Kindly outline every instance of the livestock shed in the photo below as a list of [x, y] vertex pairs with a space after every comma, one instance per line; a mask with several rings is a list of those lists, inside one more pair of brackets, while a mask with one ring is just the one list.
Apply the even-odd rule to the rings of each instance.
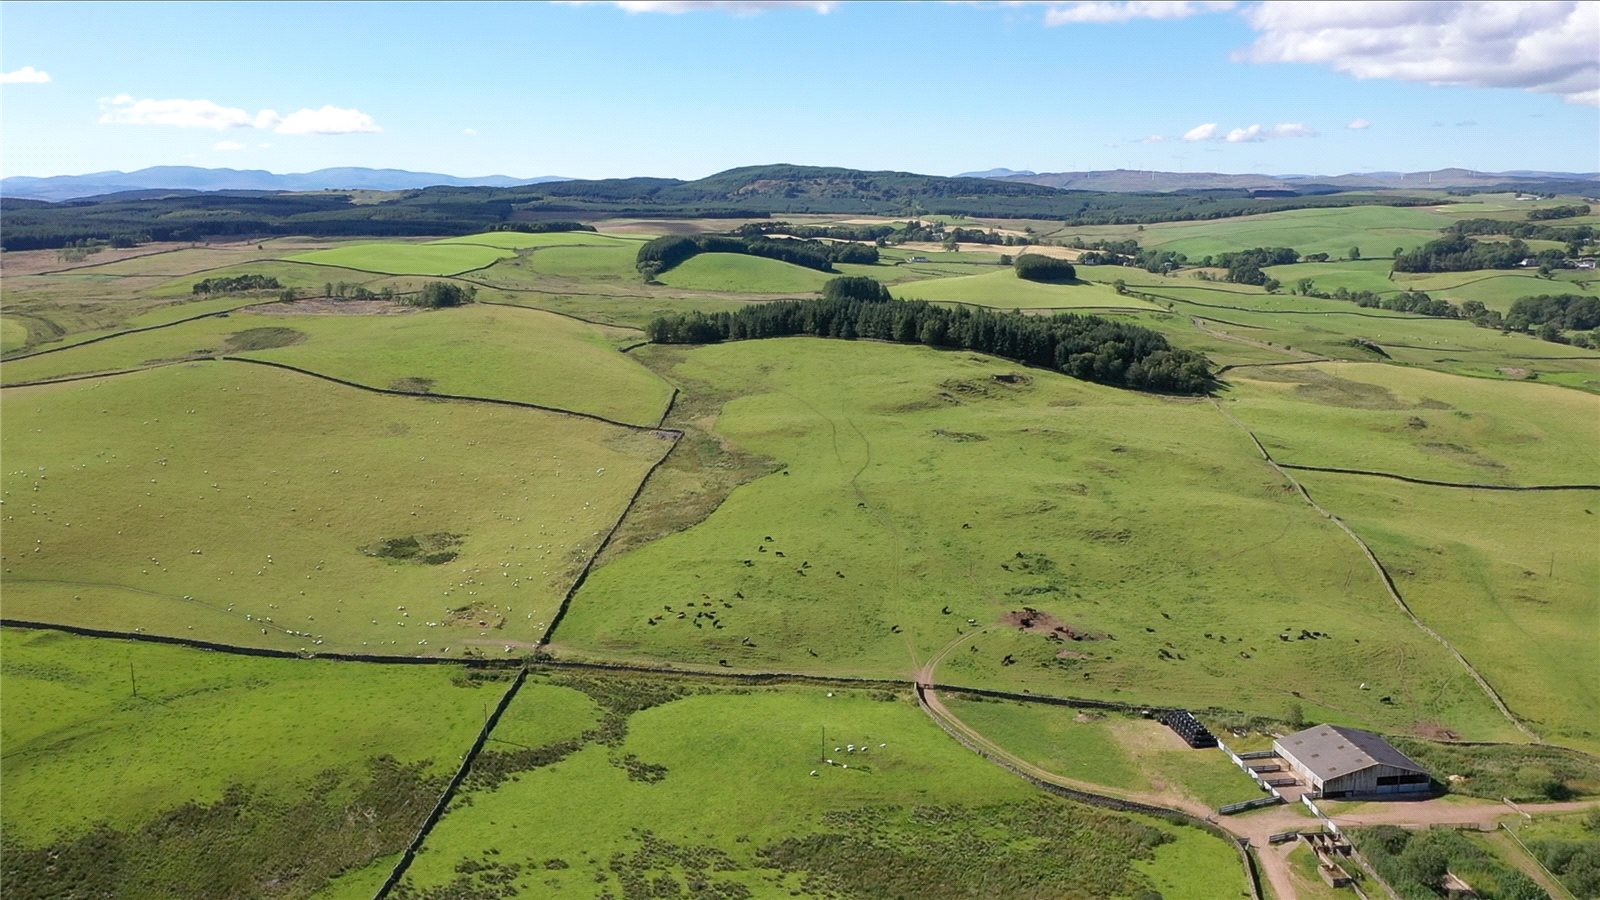
[[1428, 793], [1432, 788], [1432, 780], [1427, 771], [1374, 732], [1323, 724], [1277, 739], [1273, 747], [1295, 775], [1304, 780], [1307, 788], [1323, 797], [1386, 795]]

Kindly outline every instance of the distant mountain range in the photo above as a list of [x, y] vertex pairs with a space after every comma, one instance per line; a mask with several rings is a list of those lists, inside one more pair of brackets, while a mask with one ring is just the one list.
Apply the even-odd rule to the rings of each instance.
[[437, 186], [472, 186], [505, 187], [569, 180], [558, 176], [519, 178], [501, 175], [466, 177], [403, 170], [356, 167], [327, 168], [305, 173], [277, 174], [268, 171], [182, 166], [156, 166], [131, 172], [111, 171], [79, 175], [43, 177], [14, 176], [0, 179], [0, 197], [57, 201], [129, 191], [156, 190], [191, 190], [206, 191], [229, 190], [285, 191], [348, 190], [406, 190]]
[[[1457, 168], [1418, 172], [1368, 172], [1332, 176], [1170, 172], [1126, 169], [1046, 173], [995, 167], [946, 179], [903, 173], [870, 173], [891, 176], [903, 189], [915, 182], [922, 191], [934, 183], [1012, 182], [1019, 189], [1029, 185], [1061, 190], [1112, 193], [1167, 193], [1187, 191], [1232, 190], [1321, 194], [1362, 189], [1524, 187], [1533, 191], [1545, 183], [1564, 183], [1600, 181], [1600, 174], [1522, 170], [1494, 173]], [[247, 191], [414, 190], [430, 187], [474, 187], [503, 188], [577, 181], [557, 176], [518, 178], [501, 175], [463, 177], [434, 173], [358, 167], [327, 168], [305, 173], [277, 174], [267, 171], [161, 165], [132, 172], [115, 171], [52, 177], [12, 176], [0, 180], [0, 198], [58, 201], [114, 194], [137, 196], [136, 192], [243, 190]], [[670, 179], [605, 179], [595, 184], [656, 188], [670, 185], [720, 181], [732, 174], [766, 167], [743, 167], [693, 183]], [[853, 176], [855, 170], [815, 168], [800, 190], [833, 192], [839, 185], [815, 183], [817, 173], [828, 173], [823, 183]], [[746, 198], [773, 186], [759, 179], [736, 193]]]
[[959, 173], [956, 177], [1001, 178], [1027, 176], [1034, 176], [1039, 174], [1031, 170], [1015, 170], [1007, 168], [995, 168], [986, 170]]
[[1576, 173], [1521, 170], [1498, 173], [1484, 172], [1460, 168], [1446, 168], [1430, 171], [1353, 173], [1335, 176], [1297, 175], [1233, 174], [1207, 172], [1187, 173], [1127, 169], [1049, 173], [1015, 172], [1005, 169], [993, 169], [986, 173], [966, 173], [972, 176], [1027, 183], [1061, 189], [1113, 192], [1163, 192], [1228, 189], [1313, 192], [1319, 187], [1340, 189], [1457, 188], [1525, 184], [1530, 190], [1550, 181], [1600, 181], [1600, 173]]

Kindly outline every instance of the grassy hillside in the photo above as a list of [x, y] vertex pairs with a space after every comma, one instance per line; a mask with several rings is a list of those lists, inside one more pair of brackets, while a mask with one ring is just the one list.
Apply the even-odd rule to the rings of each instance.
[[540, 638], [566, 588], [647, 470], [669, 447], [661, 437], [534, 410], [376, 396], [302, 375], [236, 363], [208, 362], [176, 366], [107, 379], [4, 392], [6, 609], [8, 616], [290, 649], [379, 651], [409, 655], [477, 652], [501, 657]]
[[1003, 309], [1019, 308], [1030, 309], [1115, 308], [1138, 309], [1157, 309], [1155, 304], [1131, 297], [1117, 295], [1108, 285], [1083, 282], [1066, 285], [1040, 283], [1018, 278], [1012, 269], [1008, 267], [980, 274], [924, 280], [897, 286], [894, 290], [895, 296], [902, 299], [963, 302]]
[[[1161, 884], [1188, 884], [1163, 894], [1171, 898], [1229, 896], [1241, 888], [1241, 872], [1224, 842], [1192, 829], [1109, 814], [1048, 798], [948, 739], [907, 697], [815, 688], [719, 691], [679, 683], [585, 678], [556, 681], [587, 693], [606, 711], [603, 726], [581, 740], [521, 755], [512, 747], [499, 750], [430, 836], [397, 897], [461, 896], [504, 880], [523, 895], [591, 897], [598, 889], [629, 897], [644, 891], [713, 896], [843, 895], [951, 897], [993, 892], [1014, 896], [1133, 895]], [[518, 718], [541, 717], [541, 698], [523, 695], [512, 708]], [[749, 803], [749, 799], [783, 796], [783, 803]]]
[[[809, 339], [732, 343], [654, 357], [691, 394], [723, 397], [715, 436], [782, 468], [734, 490], [708, 518], [602, 564], [587, 582], [555, 639], [561, 650], [621, 659], [647, 658], [765, 670], [777, 668], [908, 677], [924, 660], [960, 635], [984, 629], [940, 669], [948, 681], [1164, 703], [1179, 692], [1189, 702], [1279, 712], [1295, 690], [1310, 704], [1402, 730], [1423, 717], [1455, 722], [1464, 733], [1507, 734], [1463, 672], [1391, 605], [1354, 545], [1259, 462], [1245, 436], [1205, 402], [1165, 400], [1089, 385], [966, 353]], [[1046, 612], [1082, 639], [1056, 643], [1044, 632], [1022, 633], [1004, 617], [1028, 606]], [[1331, 680], [1318, 673], [1356, 661], [1375, 671], [1362, 679]], [[647, 490], [639, 515], [680, 500]], [[1383, 693], [1358, 690], [1360, 680], [1383, 684]]]
[[281, 896], [307, 896], [339, 873], [401, 850], [437, 797], [481, 723], [481, 701], [496, 699], [495, 687], [476, 687], [439, 668], [347, 665], [289, 660], [263, 660], [175, 648], [7, 629], [1, 634], [6, 788], [0, 806], [8, 894], [149, 897], [237, 895], [272, 880]]
[[658, 276], [661, 282], [675, 288], [690, 290], [719, 292], [804, 294], [816, 292], [833, 275], [781, 261], [739, 254], [721, 253], [701, 253]]
[[670, 395], [668, 385], [616, 349], [616, 341], [639, 338], [639, 333], [595, 326], [546, 312], [481, 305], [425, 312], [392, 307], [381, 310], [389, 314], [356, 314], [365, 308], [355, 303], [330, 307], [327, 314], [311, 314], [309, 304], [263, 307], [259, 311], [212, 318], [7, 363], [3, 380], [13, 383], [137, 367], [158, 361], [224, 354], [281, 362], [374, 387], [512, 400], [565, 408], [636, 424], [656, 424]]

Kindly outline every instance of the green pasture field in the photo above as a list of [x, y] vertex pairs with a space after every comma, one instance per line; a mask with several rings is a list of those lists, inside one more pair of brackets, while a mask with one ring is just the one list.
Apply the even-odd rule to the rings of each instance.
[[[1307, 705], [1398, 732], [1435, 717], [1468, 734], [1511, 735], [1463, 670], [1396, 610], [1353, 542], [1318, 515], [1259, 459], [1244, 433], [1204, 401], [1158, 398], [1089, 384], [970, 353], [818, 339], [778, 339], [638, 352], [696, 397], [717, 397], [721, 408], [700, 419], [723, 442], [771, 463], [770, 473], [734, 489], [714, 512], [596, 567], [554, 638], [558, 652], [586, 656], [907, 678], [930, 656], [965, 634], [938, 671], [946, 683], [1279, 713], [1297, 690]], [[1051, 641], [1049, 628], [1024, 634], [1003, 618], [1029, 606], [1049, 614], [1083, 640]], [[641, 523], [682, 501], [679, 492], [647, 490], [635, 512]], [[1357, 665], [1367, 670], [1363, 678], [1326, 678]], [[708, 477], [729, 463], [712, 455], [703, 462]], [[1361, 680], [1382, 684], [1380, 693], [1357, 689]], [[636, 542], [626, 522], [618, 542]], [[1397, 707], [1377, 702], [1394, 691]]]
[[263, 244], [259, 250], [255, 244], [220, 247], [198, 246], [75, 267], [63, 274], [114, 276], [126, 278], [172, 278], [259, 261], [270, 261], [282, 254], [282, 250]]
[[1109, 285], [1089, 282], [1070, 284], [1046, 284], [1018, 278], [1012, 268], [999, 268], [982, 274], [926, 280], [897, 286], [892, 293], [899, 299], [960, 302], [1005, 309], [1022, 308], [1047, 309], [1095, 308], [1158, 309], [1155, 304], [1129, 296], [1117, 295]]
[[[1417, 615], [1454, 644], [1500, 692], [1508, 706], [1547, 741], [1593, 752], [1600, 748], [1600, 731], [1591, 712], [1600, 706], [1600, 671], [1594, 664], [1595, 623], [1600, 620], [1600, 559], [1593, 550], [1600, 545], [1600, 491], [1520, 493], [1418, 486], [1360, 476], [1298, 472], [1313, 497], [1356, 529], [1390, 570], [1398, 588]], [[1364, 679], [1367, 668], [1352, 668]]]
[[303, 375], [242, 363], [202, 361], [78, 383], [5, 390], [4, 562], [7, 615], [22, 619], [210, 639], [227, 643], [308, 651], [359, 650], [406, 655], [521, 655], [542, 635], [562, 594], [619, 514], [645, 472], [670, 446], [663, 436], [535, 410], [375, 395]]
[[1114, 714], [1085, 713], [1066, 707], [1008, 701], [991, 701], [957, 695], [941, 696], [941, 701], [956, 716], [989, 739], [1033, 765], [1062, 776], [1113, 788], [1195, 800], [1212, 808], [1261, 796], [1260, 788], [1219, 750], [1192, 750], [1161, 724]]
[[1474, 299], [1503, 313], [1508, 312], [1514, 300], [1527, 296], [1568, 293], [1595, 294], [1594, 283], [1584, 279], [1579, 271], [1563, 271], [1548, 279], [1528, 270], [1485, 270], [1443, 273], [1390, 273], [1391, 262], [1386, 259], [1352, 262], [1308, 263], [1270, 267], [1267, 272], [1282, 283], [1286, 291], [1302, 278], [1312, 278], [1318, 291], [1331, 291], [1342, 286], [1352, 291], [1369, 290], [1387, 296], [1406, 290], [1423, 291], [1438, 299], [1444, 299], [1458, 305]]
[[627, 247], [636, 250], [648, 237], [633, 235], [616, 235], [584, 231], [533, 233], [508, 232], [488, 232], [472, 235], [446, 238], [428, 242], [425, 246], [467, 244], [514, 250], [522, 249], [584, 246], [599, 247]]
[[514, 400], [570, 409], [640, 425], [656, 425], [670, 396], [670, 386], [616, 349], [616, 342], [642, 337], [636, 332], [593, 325], [546, 312], [476, 304], [456, 309], [400, 312], [380, 315], [342, 315], [334, 314], [291, 313], [295, 305], [262, 307], [260, 311], [209, 318], [7, 363], [2, 374], [7, 384], [80, 374], [135, 368], [158, 361], [224, 354], [281, 362], [378, 388]]
[[4, 829], [7, 894], [147, 897], [230, 895], [275, 878], [284, 896], [306, 896], [341, 871], [403, 848], [435, 801], [482, 723], [482, 704], [498, 700], [497, 687], [476, 687], [453, 671], [437, 667], [363, 665], [244, 657], [157, 645], [10, 629], [1, 632], [6, 778], [0, 817]]
[[634, 284], [641, 280], [635, 265], [638, 252], [634, 245], [617, 246], [551, 247], [541, 249], [516, 262], [524, 262], [530, 271], [545, 275], [588, 281], [624, 281]]
[[1440, 208], [1414, 207], [1362, 206], [1356, 207], [1293, 210], [1215, 220], [1149, 224], [1140, 229], [1133, 225], [1066, 227], [1051, 237], [1063, 244], [1078, 236], [1086, 240], [1136, 238], [1143, 247], [1184, 253], [1192, 260], [1219, 253], [1261, 247], [1290, 247], [1303, 254], [1325, 252], [1336, 258], [1345, 258], [1352, 245], [1360, 248], [1363, 256], [1391, 256], [1396, 246], [1409, 250], [1439, 237], [1439, 232], [1458, 218]]
[[486, 267], [500, 259], [514, 255], [516, 251], [508, 247], [498, 247], [483, 243], [457, 243], [420, 244], [380, 243], [346, 245], [288, 256], [288, 261], [340, 268], [345, 268], [380, 274], [448, 276]]
[[[664, 895], [783, 897], [797, 891], [806, 896], [1133, 896], [1160, 883], [1167, 898], [1231, 897], [1244, 889], [1238, 860], [1224, 842], [1188, 827], [1104, 812], [1049, 797], [950, 740], [905, 695], [825, 688], [714, 689], [658, 679], [554, 677], [553, 684], [589, 694], [603, 712], [600, 725], [575, 742], [493, 746], [497, 754], [476, 764], [467, 786], [426, 841], [396, 898], [462, 896], [500, 880], [527, 896], [623, 896]], [[510, 715], [537, 720], [542, 698], [521, 695]]]
[[30, 341], [30, 332], [26, 324], [21, 319], [0, 317], [0, 352], [9, 353], [25, 346]]
[[1247, 368], [1228, 373], [1226, 402], [1231, 412], [1247, 423], [1279, 462], [1387, 472], [1434, 480], [1496, 484], [1600, 484], [1600, 464], [1594, 452], [1600, 445], [1600, 397], [1527, 382], [1493, 382], [1398, 366], [1348, 363]]
[[[1476, 327], [1467, 321], [1358, 310], [1307, 314], [1201, 307], [1186, 301], [1173, 302], [1175, 312], [1207, 316], [1209, 329], [1292, 352], [1363, 362], [1386, 362], [1484, 378], [1508, 380], [1536, 379], [1592, 391], [1600, 390], [1600, 354], [1578, 347], [1539, 340], [1533, 336]], [[1367, 341], [1382, 346], [1385, 356], [1351, 342]]]
[[678, 289], [715, 292], [808, 294], [817, 292], [833, 275], [782, 261], [734, 253], [701, 253], [660, 274], [657, 279], [664, 284]]
[[[303, 295], [321, 296], [325, 285], [340, 282], [370, 287], [383, 278], [383, 274], [336, 266], [332, 262], [316, 263], [302, 259], [307, 253], [288, 258], [245, 263], [224, 269], [207, 270], [144, 286], [144, 294], [158, 298], [191, 298], [195, 284], [205, 279], [250, 274], [258, 274], [276, 278], [283, 287], [297, 289]], [[419, 245], [391, 244], [397, 254], [408, 254]], [[260, 299], [269, 299], [277, 296], [281, 291], [253, 292]], [[418, 251], [419, 267], [428, 265], [425, 254]], [[310, 252], [315, 253], [344, 252], [344, 247]]]
[[519, 292], [502, 289], [480, 289], [479, 299], [544, 310], [625, 328], [644, 329], [653, 319], [695, 310], [706, 312], [734, 311], [757, 301], [725, 296], [640, 296], [577, 294], [555, 294]]

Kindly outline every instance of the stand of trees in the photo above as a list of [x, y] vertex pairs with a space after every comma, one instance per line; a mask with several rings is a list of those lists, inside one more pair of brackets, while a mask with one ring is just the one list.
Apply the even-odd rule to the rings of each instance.
[[1416, 249], [1395, 257], [1393, 271], [1406, 272], [1444, 272], [1486, 269], [1507, 269], [1517, 267], [1521, 261], [1534, 255], [1522, 240], [1514, 239], [1506, 243], [1474, 241], [1458, 233], [1428, 243]]
[[230, 293], [257, 290], [280, 289], [282, 286], [276, 277], [256, 274], [245, 274], [236, 276], [222, 276], [203, 279], [192, 286], [192, 294], [201, 295], [219, 293]]
[[1277, 282], [1264, 273], [1263, 269], [1270, 266], [1292, 264], [1300, 260], [1298, 252], [1290, 248], [1259, 248], [1219, 254], [1202, 261], [1201, 265], [1213, 265], [1227, 269], [1225, 280], [1229, 282], [1262, 286], [1275, 286]]
[[1586, 216], [1592, 211], [1588, 205], [1562, 205], [1558, 206], [1531, 210], [1527, 214], [1528, 221], [1539, 221]]
[[774, 259], [826, 272], [834, 272], [834, 263], [876, 264], [880, 257], [876, 246], [852, 242], [829, 243], [806, 239], [773, 239], [762, 236], [744, 237], [733, 235], [699, 235], [695, 236], [668, 236], [652, 240], [641, 246], [636, 259], [636, 268], [648, 277], [653, 277], [678, 265], [698, 253], [738, 253]]
[[1544, 240], [1571, 243], [1576, 242], [1585, 243], [1594, 239], [1596, 232], [1594, 227], [1586, 224], [1566, 227], [1481, 218], [1459, 220], [1444, 230], [1446, 236], [1470, 236], [1477, 235], [1504, 236], [1525, 240]]
[[457, 307], [473, 302], [476, 294], [476, 288], [472, 286], [463, 287], [449, 282], [427, 282], [416, 297], [406, 299], [409, 304], [431, 309]]
[[1097, 317], [1065, 314], [1047, 317], [977, 308], [936, 306], [920, 301], [893, 301], [880, 284], [869, 299], [865, 285], [834, 288], [824, 299], [780, 301], [748, 306], [732, 312], [711, 313], [693, 312], [654, 319], [646, 329], [651, 340], [660, 343], [701, 343], [800, 335], [846, 339], [869, 339], [985, 353], [1052, 370], [1097, 383], [1168, 393], [1203, 394], [1214, 385], [1207, 358], [1198, 353], [1171, 348], [1163, 335], [1152, 330]]
[[1048, 283], [1067, 283], [1076, 280], [1076, 270], [1073, 264], [1066, 260], [1033, 253], [1023, 253], [1016, 257], [1013, 264], [1017, 277], [1027, 280]]
[[739, 237], [762, 237], [773, 234], [781, 234], [810, 239], [821, 238], [872, 243], [886, 239], [895, 234], [896, 228], [890, 225], [833, 225], [823, 226], [799, 225], [781, 221], [744, 223], [729, 233]]
[[1584, 331], [1600, 328], [1600, 299], [1592, 296], [1575, 294], [1525, 296], [1514, 301], [1506, 317], [1509, 327], [1519, 330], [1548, 325], [1563, 331]]
[[556, 233], [582, 231], [593, 232], [597, 231], [595, 226], [575, 221], [543, 221], [539, 222], [504, 222], [488, 230], [522, 233]]

